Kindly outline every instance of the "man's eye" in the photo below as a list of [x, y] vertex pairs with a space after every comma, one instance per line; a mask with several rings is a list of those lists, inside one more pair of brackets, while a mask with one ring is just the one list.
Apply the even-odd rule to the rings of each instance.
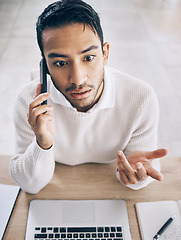
[[54, 63], [56, 64], [54, 65], [57, 65], [59, 67], [63, 67], [68, 64], [67, 63], [66, 61], [58, 61]]
[[93, 60], [95, 56], [93, 55], [89, 55], [85, 57], [85, 61], [89, 62]]

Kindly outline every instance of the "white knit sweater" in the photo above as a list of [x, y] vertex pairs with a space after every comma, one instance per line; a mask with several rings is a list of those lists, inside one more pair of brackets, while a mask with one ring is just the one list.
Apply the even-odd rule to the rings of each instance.
[[[27, 120], [27, 115], [29, 104], [32, 100], [35, 94], [37, 85], [39, 81], [38, 79], [30, 82], [23, 88], [17, 98], [15, 105], [14, 117], [16, 133], [16, 153], [11, 160], [10, 167], [10, 171], [11, 175], [24, 191], [31, 193], [36, 193], [48, 184], [53, 175], [55, 166], [55, 161], [69, 165], [75, 165], [85, 163], [109, 163], [115, 161], [117, 157], [117, 151], [122, 150], [126, 156], [136, 150], [154, 150], [157, 145], [158, 106], [156, 97], [152, 88], [143, 82], [123, 73], [117, 71], [106, 67], [105, 70], [105, 84], [103, 93], [98, 103], [86, 113], [76, 111], [64, 97], [60, 92], [56, 90], [50, 79], [48, 82], [48, 88], [51, 94], [51, 98], [48, 103], [53, 106], [53, 112], [56, 124], [55, 142], [52, 148], [48, 150], [44, 150], [39, 147], [36, 141], [35, 136]], [[144, 187], [153, 180], [149, 176], [145, 181], [127, 186], [133, 189], [138, 189]], [[154, 160], [152, 164], [158, 170], [160, 169], [159, 160]]]

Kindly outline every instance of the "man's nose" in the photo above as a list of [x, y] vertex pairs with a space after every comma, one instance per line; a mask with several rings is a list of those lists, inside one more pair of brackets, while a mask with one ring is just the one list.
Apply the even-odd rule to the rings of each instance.
[[70, 82], [76, 85], [78, 85], [78, 86], [83, 84], [87, 79], [87, 77], [83, 68], [83, 67], [78, 64], [73, 64], [70, 75]]

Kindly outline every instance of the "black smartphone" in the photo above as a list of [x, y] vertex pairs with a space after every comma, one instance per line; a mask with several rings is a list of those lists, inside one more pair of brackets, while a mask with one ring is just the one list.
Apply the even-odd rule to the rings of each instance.
[[[43, 93], [47, 92], [47, 67], [45, 58], [43, 57], [40, 62], [40, 81], [42, 85], [41, 86], [41, 93]], [[47, 100], [45, 100], [42, 104], [42, 105], [47, 104]]]

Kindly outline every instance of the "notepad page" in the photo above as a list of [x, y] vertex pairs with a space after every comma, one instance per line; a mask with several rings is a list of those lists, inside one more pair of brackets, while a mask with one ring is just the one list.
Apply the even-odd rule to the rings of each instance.
[[159, 239], [160, 240], [180, 240], [181, 238], [181, 220], [180, 215], [176, 201], [158, 201], [156, 202], [148, 202], [138, 203], [136, 204], [136, 208], [139, 224], [141, 235], [143, 240], [153, 240], [153, 237], [159, 230], [167, 220], [175, 214], [177, 215], [173, 222], [171, 224]]
[[178, 200], [177, 203], [180, 214], [181, 217], [181, 200]]
[[0, 184], [0, 238], [1, 240], [3, 236], [12, 211], [16, 200], [20, 189], [18, 186], [10, 185], [8, 185]]

